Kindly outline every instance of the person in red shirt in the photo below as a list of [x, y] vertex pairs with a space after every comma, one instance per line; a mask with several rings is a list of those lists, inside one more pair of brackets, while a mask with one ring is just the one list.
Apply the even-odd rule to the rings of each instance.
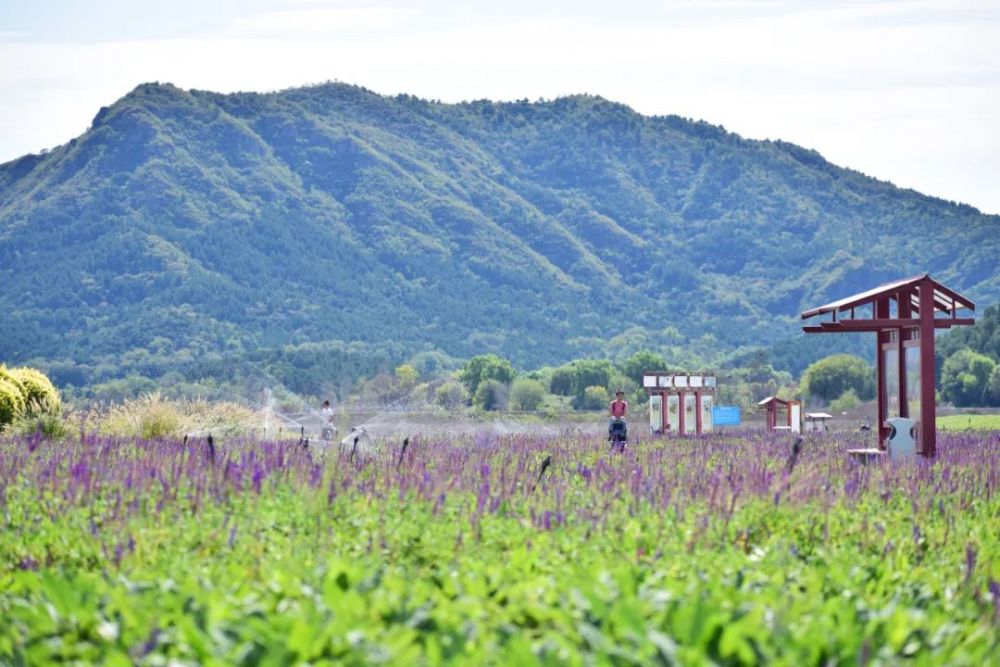
[[624, 419], [627, 415], [628, 403], [624, 399], [624, 390], [618, 389], [615, 393], [615, 400], [609, 404], [609, 415], [611, 418], [609, 421], [609, 437], [611, 432], [611, 425], [614, 420], [618, 418]]

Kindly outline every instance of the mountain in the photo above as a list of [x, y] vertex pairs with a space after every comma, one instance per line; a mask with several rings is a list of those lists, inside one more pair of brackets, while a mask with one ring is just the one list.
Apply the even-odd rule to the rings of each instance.
[[461, 357], [492, 350], [528, 367], [585, 355], [652, 347], [675, 359], [713, 362], [757, 346], [798, 346], [797, 314], [805, 307], [898, 277], [926, 272], [979, 300], [1000, 300], [1000, 217], [901, 188], [828, 163], [817, 153], [785, 142], [747, 140], [703, 121], [640, 115], [623, 105], [584, 95], [537, 102], [446, 104], [407, 96], [385, 97], [356, 86], [330, 84], [271, 93], [220, 94], [146, 83], [97, 114], [87, 132], [65, 145], [0, 166], [0, 360], [34, 361], [64, 383], [83, 384], [138, 371], [149, 377], [247, 358], [269, 349], [306, 360], [335, 355], [352, 374], [364, 371], [370, 357], [386, 364], [426, 349]]

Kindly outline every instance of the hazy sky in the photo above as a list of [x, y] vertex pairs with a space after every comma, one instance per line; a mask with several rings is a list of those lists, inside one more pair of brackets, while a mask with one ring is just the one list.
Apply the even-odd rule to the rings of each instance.
[[1000, 213], [1000, 1], [965, 0], [705, 0], [643, 1], [441, 0], [218, 0], [0, 0], [0, 162], [65, 142], [85, 130], [100, 106], [112, 103], [142, 81], [169, 81], [186, 88], [266, 91], [331, 80], [356, 83], [383, 93], [405, 92], [441, 100], [548, 98], [585, 91], [627, 104], [644, 114], [676, 114], [706, 120], [750, 138], [780, 138], [816, 149], [832, 161], [925, 193], [971, 204], [987, 212]]

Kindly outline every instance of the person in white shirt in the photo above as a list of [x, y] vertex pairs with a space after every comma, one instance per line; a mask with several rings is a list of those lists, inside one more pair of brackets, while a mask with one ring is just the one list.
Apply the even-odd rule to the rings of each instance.
[[334, 413], [329, 400], [324, 400], [320, 413], [321, 414], [322, 424], [321, 438], [325, 441], [332, 441], [335, 430], [336, 430], [333, 424], [334, 417]]

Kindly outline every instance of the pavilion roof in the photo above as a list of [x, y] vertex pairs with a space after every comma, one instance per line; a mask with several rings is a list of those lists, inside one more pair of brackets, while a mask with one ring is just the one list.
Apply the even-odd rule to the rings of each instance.
[[928, 273], [888, 283], [860, 293], [837, 300], [822, 306], [804, 311], [801, 315], [802, 320], [818, 315], [839, 312], [874, 303], [877, 300], [890, 297], [895, 298], [910, 298], [911, 309], [919, 310], [919, 295], [915, 287], [924, 280], [930, 280], [934, 287], [934, 296], [935, 310], [951, 313], [963, 308], [975, 310], [974, 302], [935, 280]]
[[769, 403], [773, 402], [784, 405], [789, 405], [790, 401], [779, 398], [775, 396], [770, 396], [758, 402], [758, 406], [763, 406]]

